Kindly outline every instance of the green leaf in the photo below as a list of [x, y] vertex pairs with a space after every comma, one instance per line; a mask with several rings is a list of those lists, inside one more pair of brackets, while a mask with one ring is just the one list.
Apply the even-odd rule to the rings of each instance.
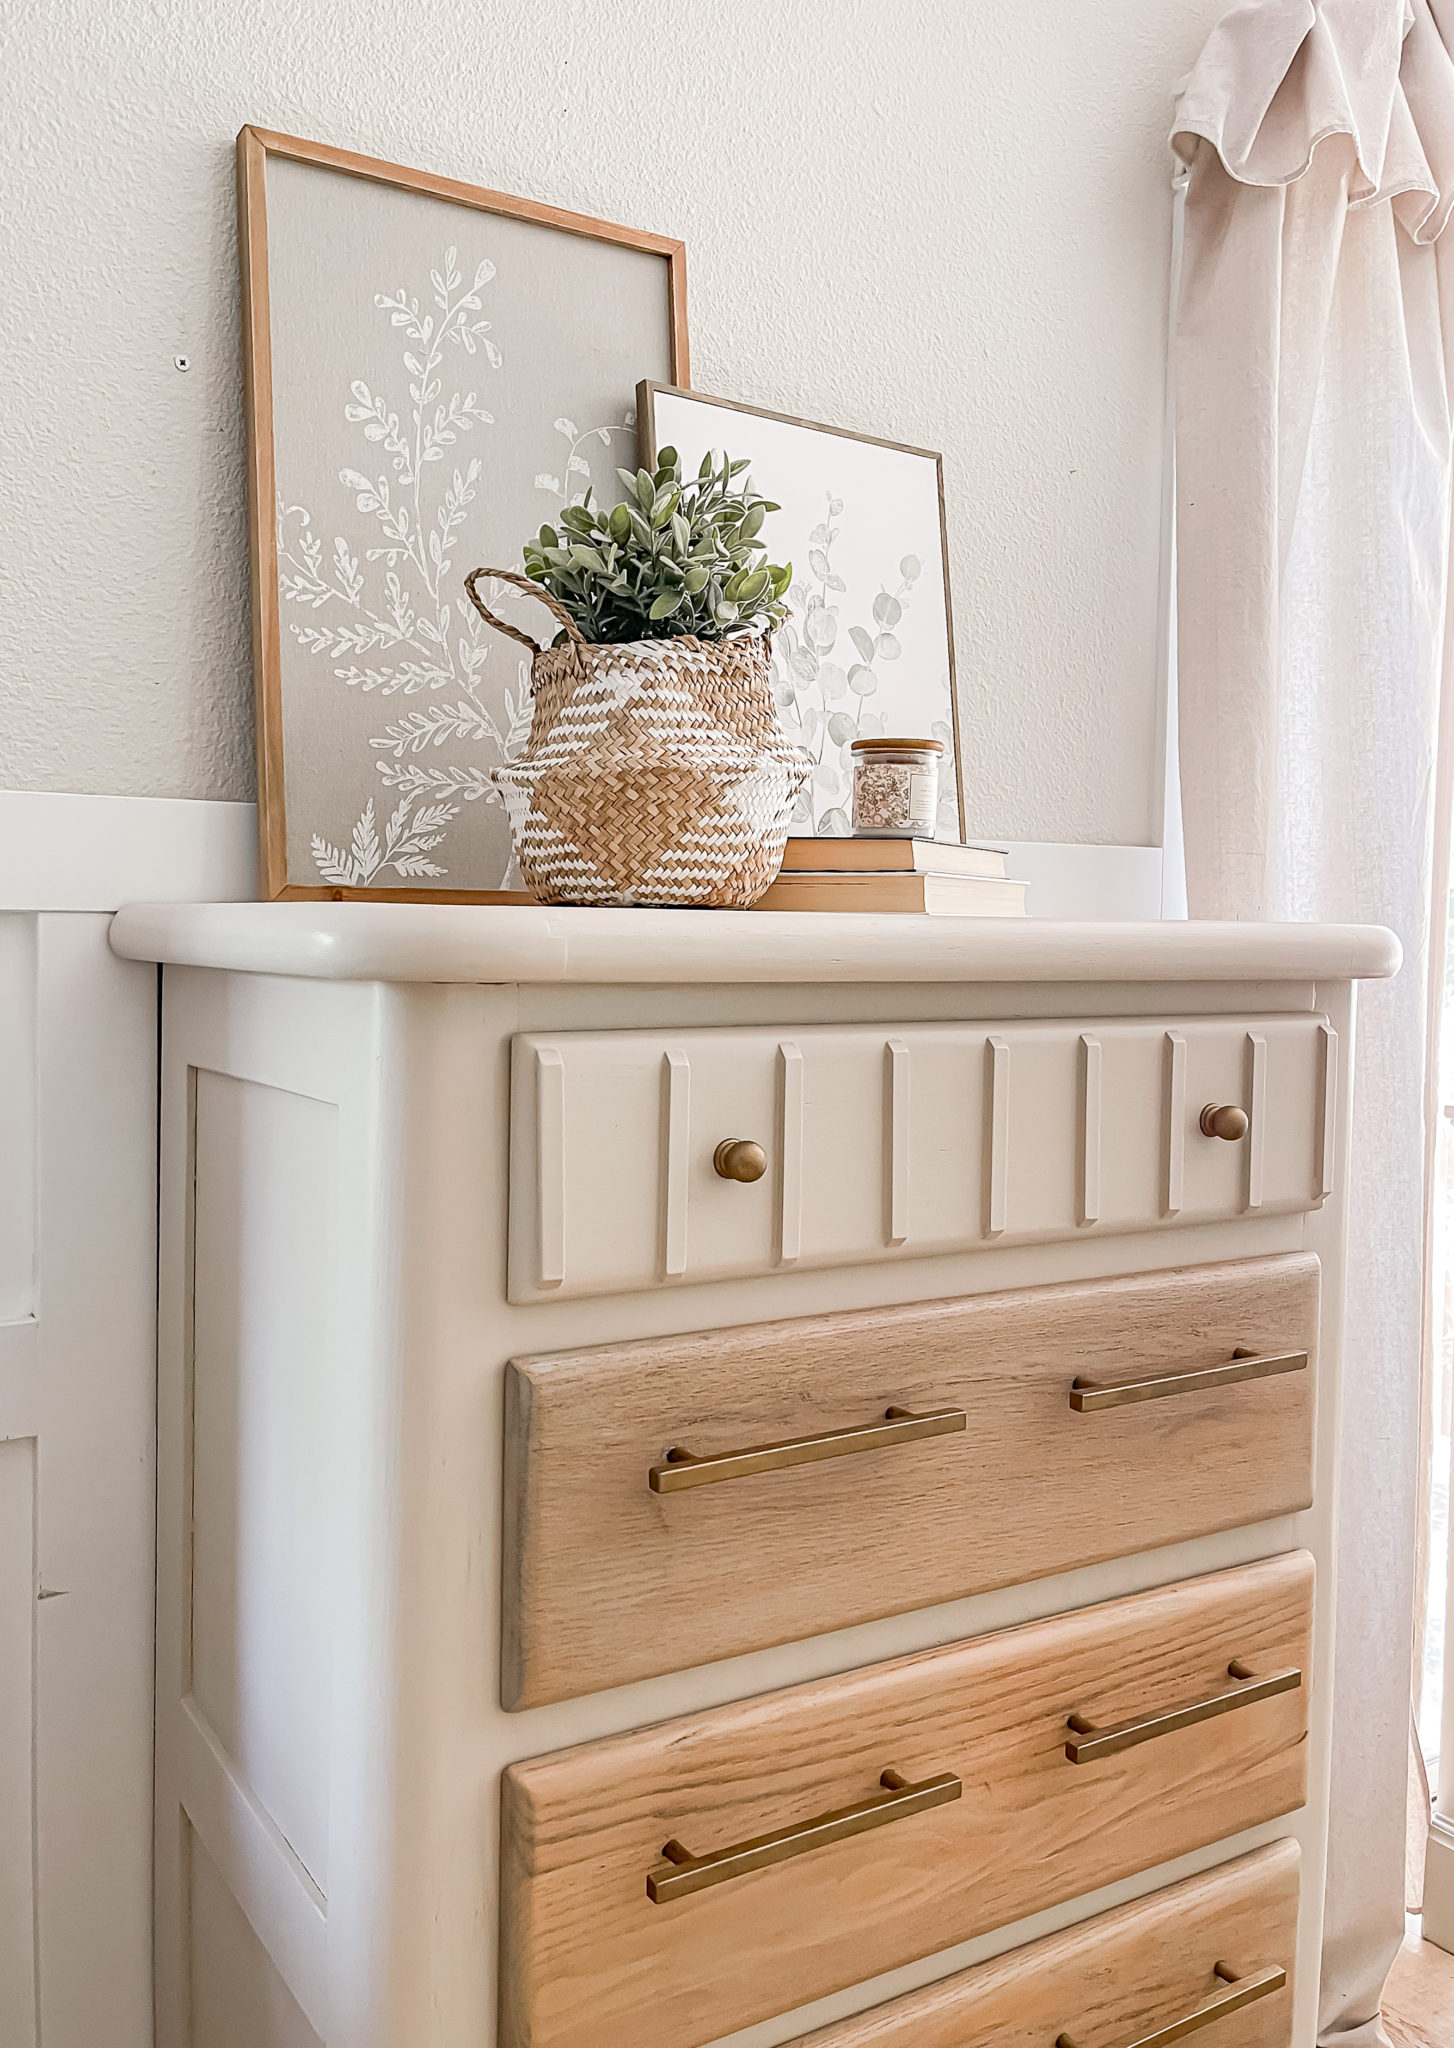
[[701, 592], [706, 586], [709, 579], [706, 567], [697, 566], [689, 569], [686, 573], [684, 581], [687, 593], [694, 596]]
[[675, 473], [679, 464], [679, 456], [675, 447], [667, 446], [658, 451], [657, 464], [658, 472], [664, 472], [670, 475]]
[[644, 513], [650, 515], [656, 496], [656, 487], [654, 479], [644, 468], [638, 471], [634, 480], [634, 488], [639, 503]]
[[559, 546], [559, 540], [556, 530], [548, 525], [542, 525], [539, 531], [538, 540], [540, 548], [544, 549]]
[[671, 484], [655, 495], [653, 507], [649, 515], [652, 528], [659, 530], [667, 524], [676, 508], [681, 496], [680, 487]]
[[631, 531], [631, 521], [630, 510], [623, 502], [614, 507], [609, 515], [607, 524], [612, 537], [619, 542], [625, 542]]
[[751, 507], [746, 513], [739, 528], [739, 538], [744, 541], [750, 541], [757, 535], [763, 525], [765, 514], [763, 507], [760, 503]]
[[683, 600], [683, 592], [678, 590], [663, 593], [653, 601], [648, 616], [652, 620], [659, 620], [672, 615], [679, 607]]

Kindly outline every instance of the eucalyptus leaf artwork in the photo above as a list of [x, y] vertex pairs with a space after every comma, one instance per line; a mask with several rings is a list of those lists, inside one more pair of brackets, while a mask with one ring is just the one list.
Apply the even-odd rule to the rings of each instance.
[[963, 837], [961, 781], [957, 756], [953, 645], [939, 455], [645, 380], [637, 394], [642, 463], [652, 463], [657, 447], [671, 447], [687, 475], [713, 451], [728, 447], [777, 503], [759, 530], [771, 561], [792, 564], [785, 616], [773, 640], [773, 688], [784, 729], [814, 757], [813, 775], [793, 820], [794, 835], [836, 836], [850, 833], [851, 747], [856, 738], [895, 736], [939, 739], [944, 747], [936, 835], [947, 840]]
[[634, 392], [644, 364], [687, 374], [681, 244], [280, 135], [245, 129], [239, 141], [256, 625], [261, 871], [265, 896], [484, 896], [519, 888], [506, 816], [491, 771], [522, 751], [532, 712], [528, 664], [483, 628], [462, 589], [471, 562], [518, 563], [520, 535], [622, 496], [617, 471], [636, 459]]

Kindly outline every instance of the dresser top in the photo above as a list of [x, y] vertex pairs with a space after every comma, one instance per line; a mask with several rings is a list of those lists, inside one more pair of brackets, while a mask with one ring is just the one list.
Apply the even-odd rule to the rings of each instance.
[[1380, 926], [1156, 921], [1113, 923], [921, 916], [309, 902], [126, 906], [113, 919], [110, 944], [122, 957], [195, 967], [332, 980], [501, 984], [698, 984], [1195, 982], [1382, 979], [1397, 972], [1402, 953], [1396, 936]]

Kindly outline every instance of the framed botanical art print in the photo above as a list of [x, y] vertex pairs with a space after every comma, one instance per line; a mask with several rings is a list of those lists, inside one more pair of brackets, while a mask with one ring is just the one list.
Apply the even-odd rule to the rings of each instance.
[[953, 642], [940, 455], [685, 390], [644, 381], [637, 402], [642, 462], [654, 464], [658, 447], [675, 447], [689, 476], [709, 449], [748, 459], [755, 488], [780, 506], [761, 529], [770, 561], [793, 564], [789, 617], [775, 637], [772, 658], [775, 695], [787, 734], [811, 753], [815, 769], [792, 825], [794, 835], [844, 835], [850, 828], [851, 744], [859, 736], [937, 738], [944, 746], [936, 836], [963, 838], [963, 800], [958, 762]]
[[463, 575], [479, 563], [518, 564], [522, 541], [592, 486], [604, 503], [618, 500], [616, 466], [636, 467], [635, 388], [643, 373], [684, 384], [688, 370], [683, 246], [678, 242], [278, 134], [245, 127], [238, 140], [263, 892], [267, 897], [377, 897], [486, 900], [517, 887], [508, 824], [490, 771], [524, 744], [530, 709], [528, 662], [486, 631], [463, 592]]

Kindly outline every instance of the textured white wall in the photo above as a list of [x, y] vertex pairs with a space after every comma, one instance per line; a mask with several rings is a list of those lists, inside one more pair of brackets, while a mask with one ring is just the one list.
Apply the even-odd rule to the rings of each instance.
[[912, 7], [875, 0], [484, 0], [54, 0], [6, 14], [0, 232], [0, 785], [123, 794], [244, 798], [253, 786], [232, 154], [233, 134], [248, 120], [685, 237], [688, 246], [694, 382], [701, 388], [945, 450], [965, 767], [973, 828], [1019, 839], [1153, 839], [1157, 542], [1169, 201], [1164, 137], [1172, 91], [1224, 0], [920, 0]]

